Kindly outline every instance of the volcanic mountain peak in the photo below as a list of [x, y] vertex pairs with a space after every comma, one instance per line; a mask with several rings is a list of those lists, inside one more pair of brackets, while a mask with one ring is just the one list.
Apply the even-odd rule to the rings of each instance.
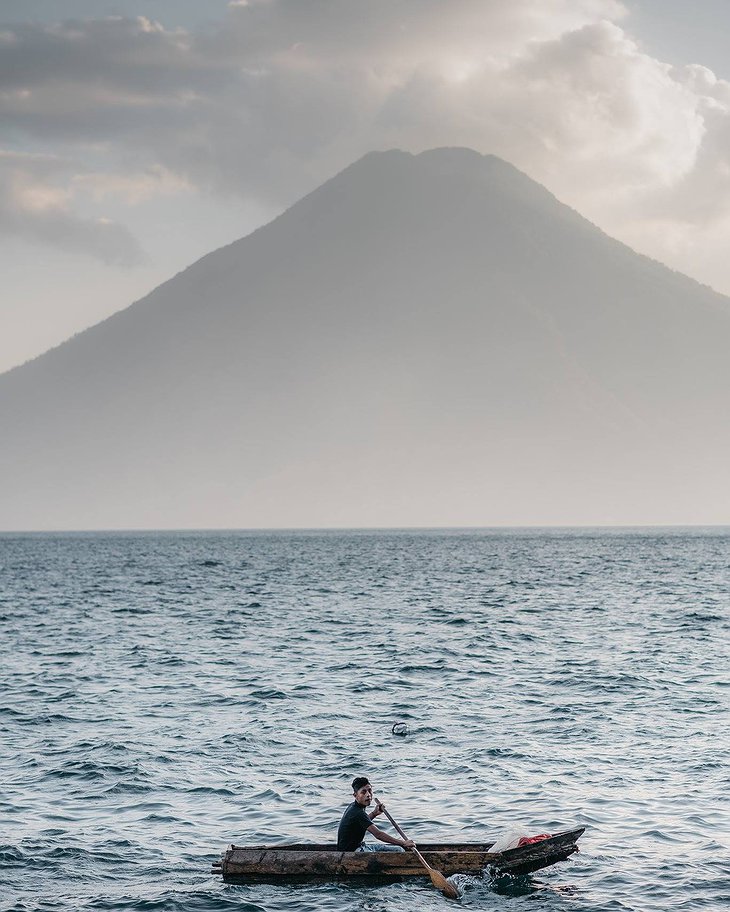
[[395, 150], [366, 155], [258, 231], [203, 258], [137, 303], [37, 359], [0, 377], [0, 528], [42, 528], [605, 523], [723, 521], [729, 505], [726, 471], [730, 434], [725, 421], [730, 383], [726, 354], [730, 341], [728, 300], [617, 243], [504, 160], [451, 147], [413, 155]]

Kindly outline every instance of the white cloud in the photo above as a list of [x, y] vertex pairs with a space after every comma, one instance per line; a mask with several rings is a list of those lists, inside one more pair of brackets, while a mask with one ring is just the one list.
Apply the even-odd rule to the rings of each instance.
[[[466, 145], [508, 158], [607, 229], [633, 238], [641, 235], [640, 225], [651, 226], [657, 255], [670, 254], [694, 226], [710, 232], [730, 215], [730, 86], [703, 67], [674, 68], [645, 54], [621, 26], [627, 10], [612, 0], [325, 0], [234, 0], [221, 27], [193, 32], [168, 30], [146, 18], [70, 22], [54, 26], [4, 26], [0, 64], [0, 116], [19, 147], [24, 142], [69, 149], [83, 166], [66, 175], [66, 197], [58, 196], [49, 210], [70, 217], [82, 191], [101, 201], [110, 192], [133, 202], [192, 185], [205, 191], [286, 204], [370, 149], [397, 146], [415, 151], [438, 145]], [[30, 224], [31, 201], [62, 187], [58, 177], [26, 192], [25, 213]]]
[[132, 206], [152, 198], [167, 195], [175, 195], [190, 189], [189, 183], [169, 170], [157, 165], [152, 165], [144, 171], [129, 173], [110, 173], [98, 172], [75, 174], [71, 180], [71, 185], [74, 195], [88, 194], [96, 203], [112, 198]]
[[24, 154], [0, 149], [0, 232], [71, 251], [85, 253], [100, 259], [105, 263], [126, 266], [136, 265], [145, 259], [137, 242], [127, 229], [111, 220], [103, 217], [84, 217], [73, 211], [73, 195], [68, 188], [74, 177], [72, 164], [52, 155]]

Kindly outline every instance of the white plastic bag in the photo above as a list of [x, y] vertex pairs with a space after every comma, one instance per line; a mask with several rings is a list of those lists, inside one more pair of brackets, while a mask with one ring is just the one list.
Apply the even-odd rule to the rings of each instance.
[[501, 834], [490, 848], [489, 851], [493, 853], [506, 851], [517, 847], [520, 839], [528, 835], [522, 826], [513, 826]]

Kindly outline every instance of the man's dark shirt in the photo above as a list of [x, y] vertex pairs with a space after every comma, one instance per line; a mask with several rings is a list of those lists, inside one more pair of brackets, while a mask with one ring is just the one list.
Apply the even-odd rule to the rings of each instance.
[[338, 831], [337, 846], [338, 851], [355, 851], [362, 842], [366, 831], [373, 823], [367, 813], [355, 800], [345, 811], [341, 820]]

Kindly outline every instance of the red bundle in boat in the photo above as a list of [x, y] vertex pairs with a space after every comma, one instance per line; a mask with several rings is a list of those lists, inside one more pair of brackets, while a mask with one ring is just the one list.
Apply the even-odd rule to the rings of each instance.
[[520, 838], [517, 848], [518, 847], [531, 844], [536, 843], [549, 838], [551, 834], [541, 834], [536, 836], [528, 837], [524, 837]]

